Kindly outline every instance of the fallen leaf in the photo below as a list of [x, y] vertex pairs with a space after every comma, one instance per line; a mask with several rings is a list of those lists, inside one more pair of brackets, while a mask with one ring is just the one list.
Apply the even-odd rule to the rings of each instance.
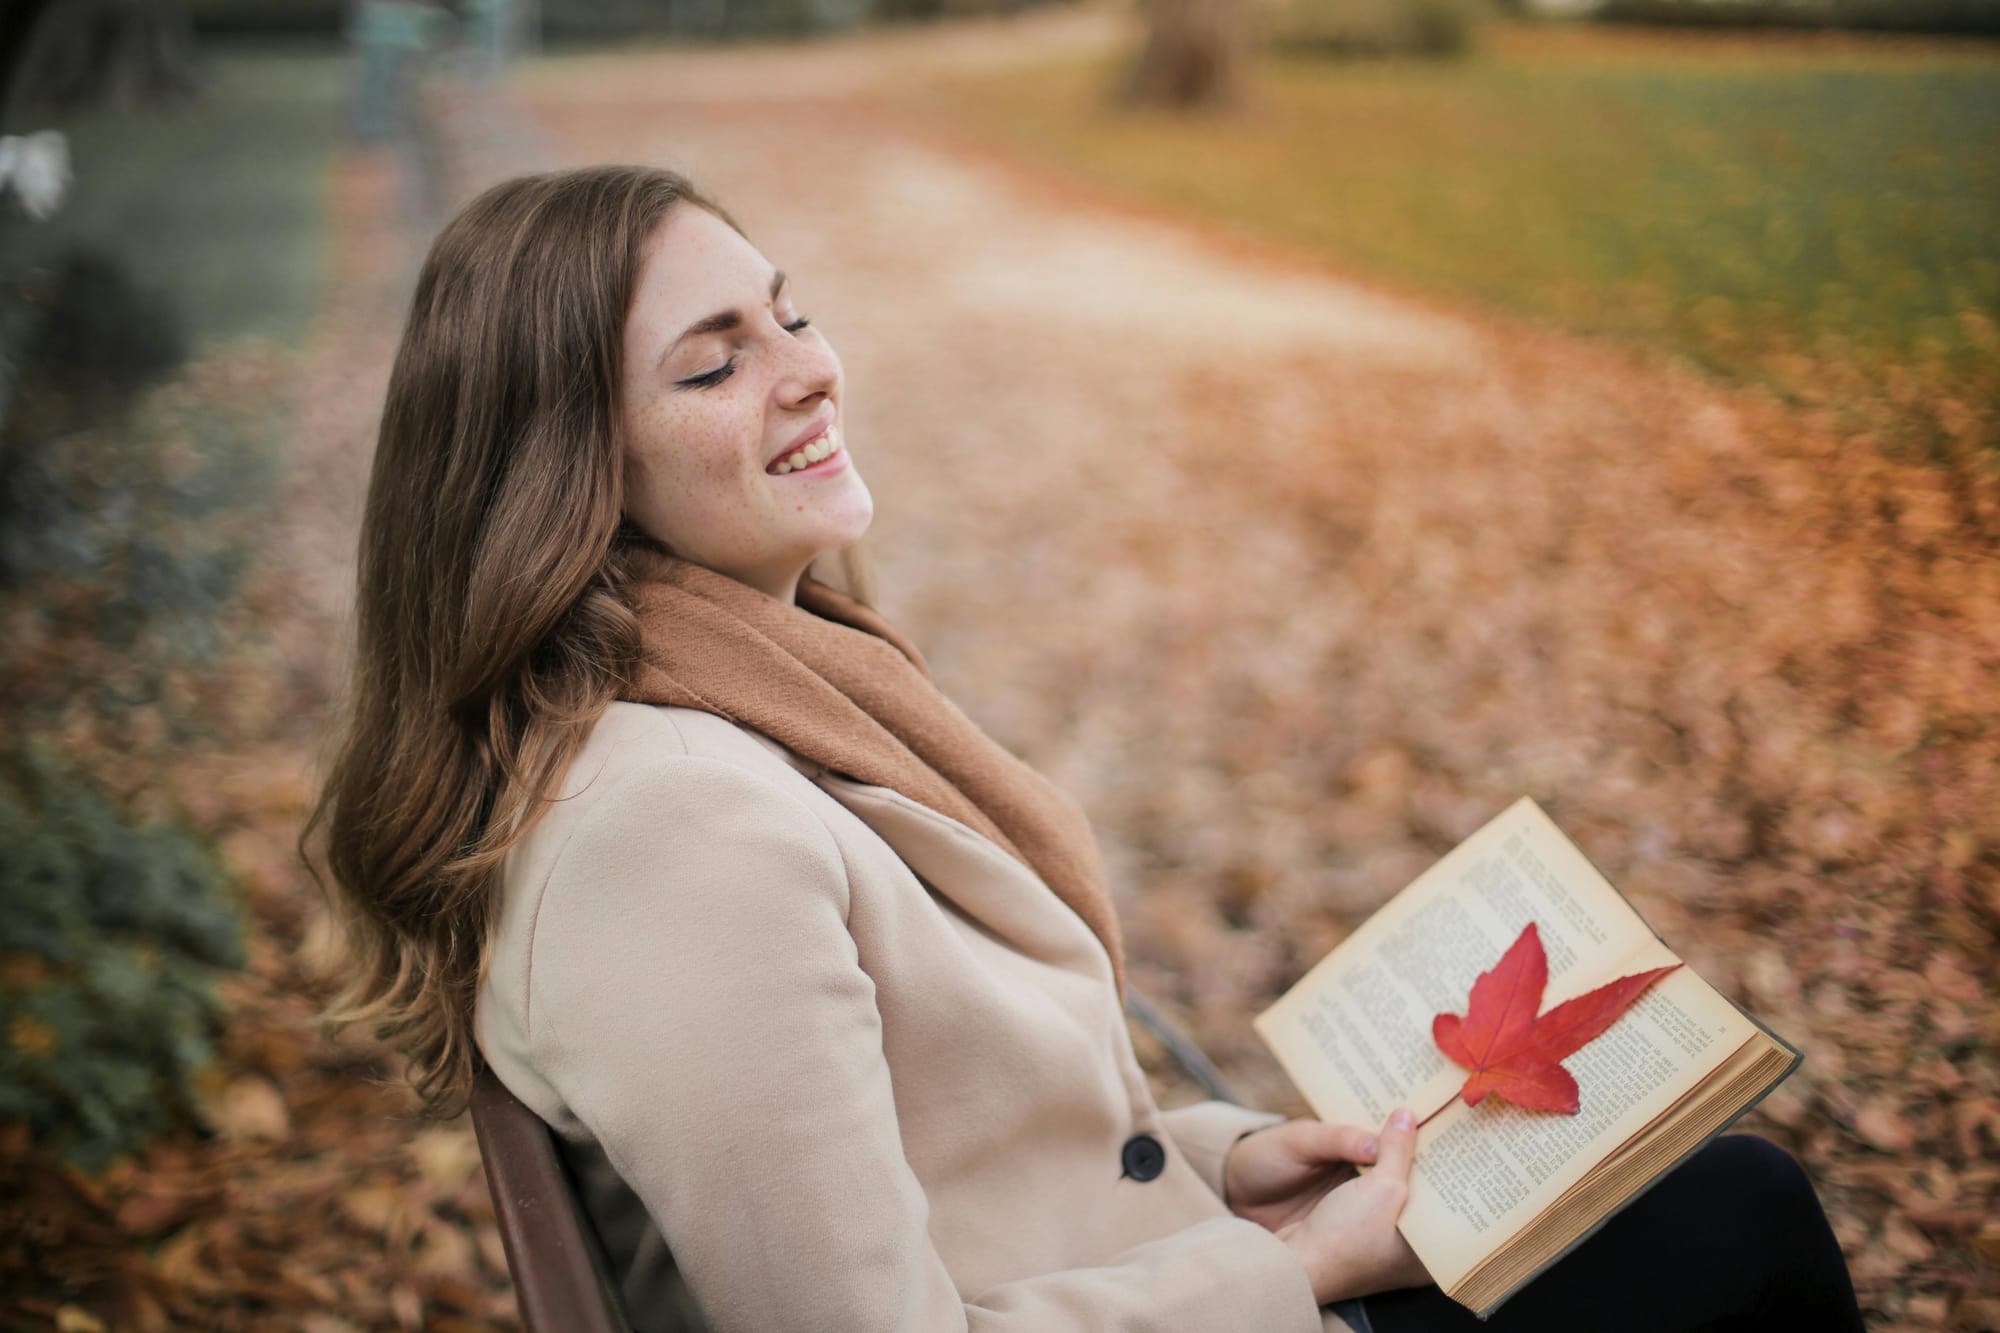
[[207, 1237], [197, 1228], [190, 1228], [175, 1235], [161, 1245], [154, 1257], [154, 1272], [171, 1287], [205, 1297], [220, 1295], [230, 1289], [230, 1284], [217, 1274], [209, 1256], [205, 1251]]
[[135, 1194], [125, 1199], [118, 1207], [115, 1216], [116, 1225], [126, 1234], [139, 1239], [148, 1239], [166, 1232], [199, 1210], [215, 1202], [213, 1193], [192, 1192], [182, 1189], [166, 1189]]
[[1857, 1134], [1871, 1146], [1887, 1152], [1902, 1153], [1909, 1151], [1916, 1141], [1916, 1135], [1907, 1122], [1889, 1105], [1879, 1102], [1870, 1102], [1861, 1108], [1855, 1118], [1854, 1125]]
[[1575, 1078], [1558, 1063], [1603, 1033], [1655, 980], [1676, 968], [1675, 964], [1620, 978], [1536, 1016], [1547, 981], [1547, 960], [1535, 923], [1530, 922], [1492, 970], [1479, 975], [1472, 986], [1466, 1015], [1438, 1014], [1432, 1028], [1437, 1047], [1453, 1062], [1473, 1072], [1458, 1094], [1473, 1107], [1490, 1094], [1530, 1109], [1575, 1114], [1581, 1109]]
[[340, 1200], [342, 1209], [350, 1219], [366, 1231], [403, 1238], [413, 1226], [412, 1207], [407, 1188], [399, 1183], [384, 1182], [357, 1187], [344, 1193]]
[[289, 1133], [290, 1119], [281, 1093], [269, 1080], [254, 1076], [244, 1076], [233, 1080], [211, 1106], [209, 1112], [212, 1123], [224, 1137], [237, 1140], [282, 1139]]
[[1958, 1307], [1959, 1327], [1967, 1329], [1982, 1329], [2000, 1327], [2000, 1298], [1978, 1297], [1961, 1302]]
[[300, 1327], [302, 1333], [360, 1333], [359, 1326], [342, 1317], [322, 1312], [313, 1312], [304, 1316]]
[[2000, 1265], [2000, 1222], [1988, 1221], [1973, 1238], [1971, 1244], [1974, 1251], [1991, 1264]]
[[415, 1289], [406, 1285], [399, 1285], [391, 1289], [389, 1296], [390, 1309], [400, 1327], [412, 1333], [421, 1328], [423, 1321], [423, 1307], [421, 1297]]
[[1893, 1215], [1886, 1220], [1883, 1230], [1882, 1242], [1892, 1254], [1907, 1264], [1921, 1263], [1929, 1259], [1935, 1250], [1932, 1243], [1904, 1219]]
[[416, 1135], [409, 1147], [424, 1182], [433, 1190], [442, 1193], [456, 1189], [480, 1169], [481, 1161], [477, 1144], [468, 1126], [457, 1125], [426, 1130]]
[[473, 1271], [476, 1261], [475, 1242], [459, 1227], [433, 1219], [421, 1230], [422, 1246], [418, 1251], [411, 1271], [422, 1276], [440, 1278]]
[[1922, 1329], [1934, 1329], [1943, 1328], [1950, 1308], [1948, 1299], [1941, 1294], [1913, 1297], [1905, 1306], [1904, 1313], [1907, 1321]]

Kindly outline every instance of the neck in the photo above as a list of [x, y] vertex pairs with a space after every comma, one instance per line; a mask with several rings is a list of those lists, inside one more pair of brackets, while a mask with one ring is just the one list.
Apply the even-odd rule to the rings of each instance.
[[716, 569], [710, 566], [713, 572], [720, 573], [786, 604], [797, 605], [797, 590], [808, 565], [788, 562], [783, 564], [749, 569]]

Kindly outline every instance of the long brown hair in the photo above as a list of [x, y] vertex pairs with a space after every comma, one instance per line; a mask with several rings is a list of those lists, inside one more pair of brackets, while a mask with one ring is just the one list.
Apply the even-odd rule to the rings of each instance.
[[389, 383], [360, 534], [355, 660], [338, 749], [299, 846], [307, 856], [321, 830], [333, 904], [348, 949], [328, 1019], [366, 1027], [406, 1056], [407, 1076], [431, 1115], [452, 1114], [461, 1103], [476, 1065], [471, 1017], [500, 862], [540, 815], [546, 796], [637, 662], [638, 629], [621, 593], [625, 544], [642, 539], [624, 523], [617, 418], [623, 327], [647, 237], [676, 204], [693, 203], [742, 228], [683, 175], [654, 167], [606, 166], [513, 179], [481, 193], [440, 232], [425, 260]]

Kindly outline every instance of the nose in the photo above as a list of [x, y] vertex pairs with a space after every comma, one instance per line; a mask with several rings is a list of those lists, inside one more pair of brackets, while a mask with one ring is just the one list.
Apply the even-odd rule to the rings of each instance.
[[807, 331], [797, 336], [787, 333], [785, 337], [790, 345], [776, 387], [779, 400], [786, 407], [812, 406], [818, 398], [832, 394], [841, 382], [842, 367], [838, 357], [824, 335], [815, 335], [810, 325]]

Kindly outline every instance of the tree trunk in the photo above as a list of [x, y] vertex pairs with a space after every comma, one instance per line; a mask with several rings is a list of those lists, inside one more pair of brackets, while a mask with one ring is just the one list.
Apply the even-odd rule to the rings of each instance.
[[1244, 0], [1142, 0], [1149, 21], [1147, 39], [1118, 93], [1126, 103], [1176, 107], [1232, 107], [1240, 104], [1244, 96], [1246, 44]]

